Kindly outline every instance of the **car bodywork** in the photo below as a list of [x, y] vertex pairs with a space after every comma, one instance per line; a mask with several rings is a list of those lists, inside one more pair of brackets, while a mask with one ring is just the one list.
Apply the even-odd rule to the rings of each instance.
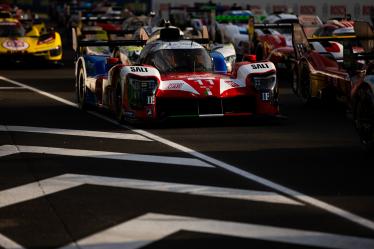
[[[345, 104], [355, 120], [355, 124], [363, 144], [368, 147], [373, 147], [374, 137], [374, 62], [374, 33], [372, 27], [366, 22], [362, 22], [356, 21], [354, 27], [356, 36], [352, 37], [331, 37], [319, 38], [318, 42], [323, 41], [335, 41], [343, 44], [344, 48], [344, 62], [340, 65], [335, 58], [328, 54], [322, 54], [315, 51], [310, 47], [309, 41], [300, 25], [294, 23], [293, 30], [293, 39], [296, 58], [295, 68], [296, 72], [293, 86], [294, 92], [308, 102], [314, 99], [321, 99], [329, 102], [337, 100]], [[363, 52], [354, 51], [353, 47], [358, 43], [362, 46]], [[312, 41], [317, 41], [313, 37]]]
[[21, 22], [16, 19], [10, 18], [0, 19], [0, 56], [9, 58], [10, 60], [19, 61], [23, 61], [28, 59], [32, 60], [39, 59], [40, 61], [57, 62], [61, 61], [62, 57], [62, 44], [60, 35], [58, 32], [52, 31], [44, 33], [40, 33], [37, 27], [33, 26], [28, 30], [25, 30]]
[[[215, 72], [211, 70], [211, 59], [205, 48], [196, 42], [185, 40], [180, 40], [179, 30], [168, 28], [161, 31], [159, 40], [148, 42], [142, 51], [139, 63], [134, 65], [126, 65], [111, 57], [80, 54], [76, 63], [77, 94], [79, 102], [82, 107], [88, 104], [107, 108], [116, 114], [118, 119], [147, 121], [164, 119], [170, 117], [212, 117], [235, 116], [266, 115], [275, 116], [279, 114], [278, 105], [278, 91], [274, 65], [270, 62], [263, 62], [255, 63], [243, 62], [236, 64], [232, 74], [230, 75]], [[95, 42], [87, 43], [82, 42], [80, 46], [102, 45], [111, 46], [122, 45], [130, 41], [117, 41], [117, 44], [112, 42], [102, 43]], [[109, 64], [113, 60], [120, 63]]]

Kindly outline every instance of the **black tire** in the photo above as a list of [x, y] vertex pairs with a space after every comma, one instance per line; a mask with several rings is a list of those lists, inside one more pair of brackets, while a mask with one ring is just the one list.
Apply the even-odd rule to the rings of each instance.
[[77, 100], [79, 108], [83, 110], [87, 108], [86, 97], [86, 91], [85, 80], [85, 76], [84, 71], [82, 67], [80, 67], [78, 71], [78, 76], [76, 84], [77, 98]]
[[305, 103], [310, 103], [311, 101], [311, 87], [310, 72], [308, 66], [304, 64], [302, 64], [301, 67], [300, 75], [299, 79], [300, 95]]
[[362, 88], [358, 90], [356, 102], [354, 111], [354, 116], [355, 126], [359, 135], [360, 140], [365, 149], [368, 150], [373, 151], [374, 149], [374, 98], [373, 94], [369, 88]]

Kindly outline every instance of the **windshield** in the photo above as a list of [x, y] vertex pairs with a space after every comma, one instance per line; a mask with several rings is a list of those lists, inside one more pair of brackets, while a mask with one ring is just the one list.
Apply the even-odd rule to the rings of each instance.
[[25, 32], [24, 28], [20, 25], [14, 24], [9, 24], [3, 25], [5, 24], [0, 24], [0, 37], [21, 37], [25, 36]]
[[212, 62], [210, 57], [206, 50], [201, 48], [196, 49], [162, 49], [157, 51], [146, 60], [146, 64], [154, 65], [161, 73], [178, 72], [212, 72]]

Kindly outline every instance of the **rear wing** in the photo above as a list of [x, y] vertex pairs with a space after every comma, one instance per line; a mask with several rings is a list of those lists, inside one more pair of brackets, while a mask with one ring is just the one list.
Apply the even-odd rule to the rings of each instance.
[[257, 29], [287, 29], [291, 30], [292, 29], [292, 25], [291, 23], [287, 23], [271, 24], [267, 24], [263, 23], [265, 24], [254, 24], [254, 28]]
[[[104, 40], [86, 40], [78, 38], [77, 34], [77, 30], [76, 28], [72, 28], [72, 45], [74, 52], [78, 52], [80, 48], [85, 47], [98, 47], [103, 46], [110, 47], [133, 46], [143, 46], [147, 43], [146, 42], [145, 40], [132, 40], [126, 39]], [[118, 33], [127, 33], [127, 31], [106, 31], [107, 34]], [[96, 30], [91, 31], [87, 30], [89, 31], [85, 31], [82, 33], [91, 34], [96, 34], [101, 31], [94, 31]]]
[[[374, 59], [374, 36], [373, 27], [369, 23], [361, 21], [356, 21], [354, 27], [355, 35], [347, 36], [330, 36], [311, 38], [307, 38], [303, 29], [300, 24], [293, 24], [293, 44], [295, 52], [296, 59], [301, 58], [307, 52], [311, 50], [310, 42], [326, 42], [333, 41], [338, 42], [342, 44], [344, 48], [343, 55], [344, 63], [348, 64], [358, 60], [370, 60]], [[353, 46], [359, 46], [363, 48], [364, 52], [354, 53], [353, 50]]]
[[101, 16], [83, 16], [81, 17], [81, 21], [82, 23], [95, 22], [93, 21], [100, 22], [109, 22], [107, 23], [114, 22], [122, 22], [126, 19], [125, 18], [117, 16], [113, 17]]

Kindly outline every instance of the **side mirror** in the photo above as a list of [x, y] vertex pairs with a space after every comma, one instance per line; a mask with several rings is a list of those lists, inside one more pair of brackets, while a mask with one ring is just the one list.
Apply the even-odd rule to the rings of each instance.
[[107, 57], [107, 64], [111, 66], [112, 66], [119, 63], [120, 61], [120, 59], [118, 58], [113, 57], [109, 57], [108, 59]]

